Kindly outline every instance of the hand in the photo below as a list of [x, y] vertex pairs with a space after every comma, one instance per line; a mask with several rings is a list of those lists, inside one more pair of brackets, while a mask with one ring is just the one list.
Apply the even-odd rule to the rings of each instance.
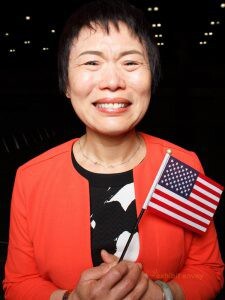
[[[163, 294], [161, 288], [150, 279], [146, 273], [145, 275], [148, 280], [148, 285], [146, 291], [141, 297], [142, 298], [136, 298], [134, 299], [149, 300], [162, 300], [163, 298]], [[112, 264], [113, 263], [118, 262], [118, 258], [115, 256], [111, 254], [110, 254], [104, 250], [102, 250], [102, 253], [101, 253], [103, 261], [108, 264]], [[128, 265], [134, 264], [133, 262], [125, 261]], [[142, 273], [144, 274], [143, 270]]]
[[105, 299], [109, 300], [132, 299], [140, 299], [144, 295], [148, 288], [148, 279], [147, 275], [142, 272], [142, 268], [140, 264], [124, 262], [117, 263], [117, 259], [111, 259], [111, 256], [107, 256], [107, 252], [102, 252], [103, 261], [105, 258], [105, 263], [101, 264], [100, 266], [89, 269], [83, 272], [81, 276], [80, 280], [76, 288], [69, 297], [69, 300], [88, 300], [94, 299], [101, 300]]

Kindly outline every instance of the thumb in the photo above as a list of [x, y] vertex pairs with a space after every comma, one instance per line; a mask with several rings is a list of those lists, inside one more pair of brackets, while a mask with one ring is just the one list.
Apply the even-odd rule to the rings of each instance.
[[115, 256], [109, 253], [105, 250], [101, 250], [101, 256], [103, 261], [108, 264], [112, 264], [114, 265], [118, 262], [118, 258]]

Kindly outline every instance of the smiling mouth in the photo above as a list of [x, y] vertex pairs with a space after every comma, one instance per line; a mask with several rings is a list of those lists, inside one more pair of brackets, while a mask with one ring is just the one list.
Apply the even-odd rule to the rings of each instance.
[[115, 98], [103, 98], [99, 99], [95, 102], [93, 104], [99, 111], [107, 113], [121, 113], [126, 111], [132, 103], [127, 99], [125, 98], [121, 98], [117, 97]]
[[129, 106], [131, 104], [127, 103], [97, 103], [93, 104], [98, 108], [103, 109], [116, 109], [125, 108]]

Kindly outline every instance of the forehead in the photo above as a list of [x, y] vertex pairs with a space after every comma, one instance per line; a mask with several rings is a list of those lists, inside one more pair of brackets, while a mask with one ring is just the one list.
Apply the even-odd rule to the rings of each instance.
[[85, 50], [89, 48], [99, 48], [110, 47], [115, 50], [123, 48], [128, 48], [133, 47], [145, 52], [145, 48], [138, 37], [129, 29], [125, 23], [119, 22], [118, 25], [118, 29], [114, 24], [110, 23], [108, 32], [103, 26], [97, 25], [92, 25], [92, 28], [86, 27], [82, 28], [77, 38], [74, 39], [72, 45], [72, 49], [80, 51]]

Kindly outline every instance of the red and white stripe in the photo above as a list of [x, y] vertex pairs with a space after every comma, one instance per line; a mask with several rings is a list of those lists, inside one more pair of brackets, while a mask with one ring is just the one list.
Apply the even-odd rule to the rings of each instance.
[[223, 187], [204, 175], [203, 174], [199, 174], [193, 187], [193, 189], [188, 199], [185, 198], [177, 194], [158, 184], [157, 185], [148, 204], [151, 211], [160, 216], [176, 224], [184, 227], [192, 231], [199, 233], [205, 233], [212, 219], [219, 202], [219, 200], [223, 190]]

